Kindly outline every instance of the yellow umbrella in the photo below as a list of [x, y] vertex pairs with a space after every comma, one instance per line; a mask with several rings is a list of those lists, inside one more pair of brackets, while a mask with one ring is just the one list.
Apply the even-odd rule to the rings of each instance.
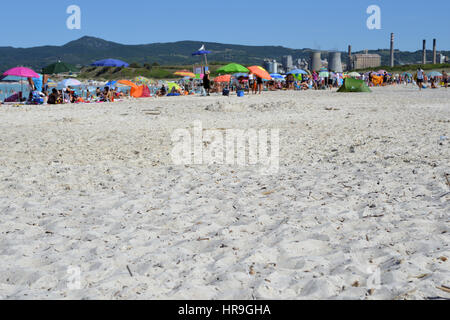
[[186, 77], [195, 78], [196, 76], [195, 74], [186, 70], [180, 70], [182, 71], [178, 71], [174, 73], [174, 75]]
[[169, 94], [171, 92], [173, 87], [175, 87], [176, 90], [181, 90], [181, 87], [177, 84], [173, 82], [168, 82], [167, 85]]

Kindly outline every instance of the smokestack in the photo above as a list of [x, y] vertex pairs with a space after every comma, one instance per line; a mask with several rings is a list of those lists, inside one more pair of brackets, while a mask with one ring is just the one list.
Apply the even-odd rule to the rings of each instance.
[[352, 47], [350, 44], [348, 47], [348, 58], [347, 69], [348, 71], [352, 70]]
[[320, 70], [322, 66], [321, 53], [320, 51], [314, 51], [316, 52], [312, 52], [311, 59], [311, 70], [319, 71]]
[[328, 60], [329, 64], [328, 69], [334, 72], [342, 73], [343, 71], [341, 57], [341, 52], [331, 52], [330, 51]]
[[423, 47], [422, 60], [422, 64], [424, 64], [425, 66], [426, 62], [426, 40], [423, 40]]
[[433, 39], [433, 64], [436, 64], [437, 62], [437, 58], [436, 43], [436, 39]]
[[390, 66], [393, 67], [394, 67], [394, 33], [391, 33], [390, 50]]

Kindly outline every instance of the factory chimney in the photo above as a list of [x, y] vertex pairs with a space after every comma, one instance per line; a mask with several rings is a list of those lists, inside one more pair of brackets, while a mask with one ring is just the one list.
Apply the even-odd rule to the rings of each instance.
[[425, 65], [426, 63], [426, 40], [423, 40], [423, 47], [422, 60], [422, 64]]
[[433, 64], [436, 64], [437, 62], [437, 58], [436, 43], [436, 39], [433, 39]]
[[313, 51], [311, 55], [311, 70], [319, 71], [320, 70], [322, 66], [321, 53], [320, 51]]
[[352, 47], [350, 44], [348, 47], [348, 54], [347, 69], [348, 71], [352, 70]]
[[390, 48], [390, 67], [394, 67], [394, 33], [391, 33]]

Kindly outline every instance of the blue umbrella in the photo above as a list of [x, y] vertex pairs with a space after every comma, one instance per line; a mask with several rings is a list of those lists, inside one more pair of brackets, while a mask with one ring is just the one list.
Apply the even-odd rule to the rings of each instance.
[[232, 75], [236, 78], [243, 77], [247, 77], [249, 76], [248, 73], [236, 73]]
[[433, 71], [429, 73], [428, 76], [431, 77], [440, 77], [443, 75], [439, 72]]
[[286, 74], [308, 74], [307, 72], [301, 69], [295, 69], [293, 70], [292, 70]]
[[112, 87], [114, 87], [117, 82], [118, 81], [110, 81], [106, 83], [105, 86]]
[[199, 55], [206, 55], [211, 53], [211, 51], [207, 50], [201, 50], [197, 51], [191, 54], [194, 56]]
[[105, 59], [103, 60], [97, 61], [91, 64], [91, 66], [95, 66], [112, 67], [128, 67], [129, 65], [129, 64], [123, 61], [114, 59]]
[[285, 78], [281, 75], [277, 73], [273, 73], [269, 75], [274, 79], [283, 79]]

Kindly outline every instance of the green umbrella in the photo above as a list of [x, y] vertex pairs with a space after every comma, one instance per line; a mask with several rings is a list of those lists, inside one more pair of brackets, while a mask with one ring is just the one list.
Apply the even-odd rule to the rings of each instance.
[[247, 68], [239, 64], [233, 63], [231, 63], [227, 65], [222, 67], [215, 72], [220, 73], [231, 74], [236, 73], [248, 73], [249, 71]]
[[77, 72], [80, 70], [79, 69], [72, 65], [67, 63], [62, 62], [58, 62], [50, 65], [42, 69], [42, 73], [45, 74], [56, 74], [68, 72]]

